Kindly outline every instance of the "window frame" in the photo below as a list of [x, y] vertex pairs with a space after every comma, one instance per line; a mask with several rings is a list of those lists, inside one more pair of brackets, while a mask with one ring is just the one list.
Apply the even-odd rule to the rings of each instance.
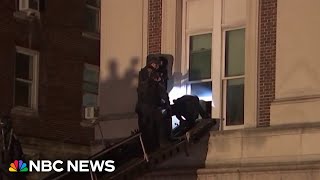
[[[228, 31], [238, 30], [243, 29], [246, 31], [246, 26], [244, 25], [234, 26], [236, 27], [223, 28], [222, 31], [222, 45], [221, 74], [221, 78], [222, 90], [221, 88], [222, 96], [222, 100], [221, 105], [223, 124], [223, 130], [230, 130], [241, 129], [245, 127], [245, 113], [244, 116], [244, 123], [241, 125], [235, 125], [227, 126], [226, 111], [227, 107], [226, 103], [227, 97], [227, 84], [228, 80], [239, 79], [243, 79], [244, 81], [244, 95], [245, 97], [246, 86], [245, 82], [246, 76], [246, 68], [244, 71], [244, 75], [241, 75], [229, 77], [226, 76], [226, 68], [225, 70], [226, 64], [226, 35]], [[244, 63], [244, 68], [246, 65], [246, 54], [245, 56]], [[244, 96], [244, 114], [245, 112], [245, 98]], [[246, 43], [245, 45], [245, 54], [246, 52]], [[246, 37], [246, 33], [245, 34]]]
[[[91, 5], [86, 2], [85, 3], [85, 7], [87, 12], [87, 8], [88, 9], [96, 11], [97, 16], [96, 23], [95, 31], [94, 32], [90, 31], [89, 30], [86, 24], [86, 31], [90, 33], [98, 33], [98, 34], [100, 33], [101, 23], [101, 0], [96, 0], [99, 1], [99, 6], [96, 7], [96, 6]], [[86, 13], [84, 14], [87, 15]]]
[[[247, 17], [240, 20], [229, 22], [224, 22], [224, 6], [222, 0], [214, 1], [214, 14], [212, 19], [212, 23], [194, 27], [189, 24], [189, 3], [193, 3], [193, 0], [182, 0], [182, 2], [177, 4], [180, 7], [174, 10], [181, 15], [181, 28], [175, 24], [171, 24], [170, 28], [179, 27], [179, 32], [181, 29], [181, 37], [177, 36], [178, 45], [181, 45], [181, 52], [178, 51], [178, 62], [181, 61], [181, 65], [177, 64], [181, 69], [181, 73], [184, 74], [188, 73], [188, 54], [189, 47], [188, 38], [188, 34], [207, 31], [211, 32], [214, 40], [212, 46], [212, 86], [213, 95], [212, 110], [212, 118], [220, 119], [220, 130], [224, 131], [222, 108], [223, 97], [222, 94], [222, 80], [221, 82], [222, 73], [221, 62], [223, 54], [223, 46], [222, 48], [223, 40], [223, 30], [238, 28], [246, 28], [245, 47], [245, 89], [244, 102], [245, 100], [244, 128], [256, 128], [258, 124], [257, 120], [259, 116], [258, 111], [258, 77], [259, 41], [258, 35], [259, 17], [259, 1], [248, 1], [246, 8]], [[180, 88], [182, 94], [186, 94], [187, 78], [182, 78]], [[171, 39], [167, 40], [163, 39], [164, 44], [170, 43]], [[165, 5], [164, 8], [168, 8]], [[180, 69], [176, 70], [179, 72]]]
[[82, 87], [82, 102], [81, 106], [84, 107], [88, 107], [84, 105], [83, 98], [85, 94], [92, 94], [97, 96], [97, 103], [96, 105], [98, 108], [99, 104], [99, 96], [98, 98], [99, 92], [99, 86], [100, 74], [100, 70], [99, 66], [98, 66], [91, 64], [85, 63], [83, 67], [83, 68], [82, 85], [85, 83], [94, 84], [92, 83], [84, 80], [84, 73], [85, 69], [96, 71], [98, 74], [98, 79], [97, 84], [98, 88], [97, 93], [86, 91], [83, 89], [83, 86]]
[[[36, 12], [40, 12], [40, 5], [41, 7], [40, 2], [41, 4], [40, 0], [36, 0], [37, 2], [37, 7], [38, 5], [37, 9], [30, 8], [30, 0], [26, 0], [28, 1], [28, 10], [30, 10]], [[18, 4], [18, 9], [19, 11], [23, 11], [22, 7], [21, 3], [22, 5], [22, 1], [27, 1], [25, 0], [18, 0], [16, 1]]]
[[[14, 79], [14, 90], [13, 95], [14, 93], [13, 100], [14, 107], [16, 107], [22, 109], [27, 109], [35, 111], [39, 110], [38, 109], [38, 96], [39, 76], [39, 52], [34, 50], [18, 46], [16, 46], [16, 49], [15, 54], [20, 53], [20, 54], [24, 54], [29, 56], [32, 57], [32, 62], [33, 60], [32, 67], [32, 81], [19, 78], [16, 77], [16, 64], [17, 58], [15, 58]], [[16, 92], [15, 93], [16, 87], [16, 81], [27, 83], [31, 84], [30, 105], [30, 107], [26, 107], [18, 105], [15, 104]]]
[[[187, 55], [186, 60], [186, 73], [188, 74], [186, 84], [186, 90], [187, 94], [191, 94], [191, 85], [194, 84], [202, 83], [207, 82], [211, 82], [212, 85], [212, 70], [213, 52], [213, 35], [212, 30], [208, 30], [206, 31], [200, 31], [191, 33], [187, 33], [187, 37], [186, 55]], [[190, 40], [192, 36], [205, 35], [207, 34], [211, 34], [211, 67], [210, 78], [198, 80], [189, 80], [190, 70], [190, 46], [191, 44]]]

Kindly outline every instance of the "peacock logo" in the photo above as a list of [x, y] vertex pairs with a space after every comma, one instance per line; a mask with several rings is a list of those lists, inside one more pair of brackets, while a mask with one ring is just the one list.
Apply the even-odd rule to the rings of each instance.
[[17, 161], [19, 160], [15, 160], [14, 162], [10, 164], [9, 171], [10, 172], [28, 172], [28, 168], [26, 163], [25, 163], [21, 160]]

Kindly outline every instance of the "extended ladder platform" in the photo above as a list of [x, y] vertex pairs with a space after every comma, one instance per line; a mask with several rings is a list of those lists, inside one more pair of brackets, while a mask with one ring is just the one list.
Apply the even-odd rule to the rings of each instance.
[[176, 156], [179, 153], [184, 153], [189, 157], [188, 147], [197, 142], [212, 129], [217, 131], [219, 128], [219, 120], [215, 119], [200, 119], [195, 126], [181, 136], [174, 138], [174, 141], [164, 148], [160, 148], [156, 151], [150, 154], [146, 153], [140, 133], [135, 134], [109, 147], [88, 158], [91, 160], [114, 160], [116, 169], [113, 173], [101, 172], [79, 173], [69, 172], [53, 173], [43, 179], [44, 180], [59, 180], [82, 179], [89, 180], [87, 179], [95, 180], [99, 179], [126, 180], [130, 180], [152, 171], [156, 166], [165, 161]]

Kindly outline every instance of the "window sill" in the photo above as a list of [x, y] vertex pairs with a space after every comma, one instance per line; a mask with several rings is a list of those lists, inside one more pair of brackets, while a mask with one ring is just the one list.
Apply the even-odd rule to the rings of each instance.
[[82, 32], [82, 35], [83, 37], [95, 40], [100, 40], [100, 34], [99, 33], [87, 32]]
[[11, 111], [11, 114], [14, 115], [29, 117], [33, 117], [35, 118], [39, 116], [37, 111], [33, 109], [25, 107], [17, 106], [18, 107], [14, 107]]
[[30, 13], [30, 12], [19, 11], [15, 11], [13, 14], [13, 15], [16, 19], [27, 20], [31, 21], [36, 19], [40, 19], [40, 12], [34, 12]]

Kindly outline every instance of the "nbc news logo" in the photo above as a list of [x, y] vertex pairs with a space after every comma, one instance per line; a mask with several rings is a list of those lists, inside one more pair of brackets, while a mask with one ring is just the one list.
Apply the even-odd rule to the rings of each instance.
[[64, 171], [71, 172], [91, 172], [89, 171], [96, 172], [114, 172], [115, 168], [114, 161], [112, 160], [72, 160], [74, 161], [68, 160], [65, 162], [61, 160], [52, 161], [48, 160], [38, 160], [34, 161], [30, 160], [28, 164], [29, 164], [29, 166], [21, 160], [15, 160], [14, 162], [10, 164], [9, 171], [10, 172], [53, 172], [51, 171], [60, 172]]

